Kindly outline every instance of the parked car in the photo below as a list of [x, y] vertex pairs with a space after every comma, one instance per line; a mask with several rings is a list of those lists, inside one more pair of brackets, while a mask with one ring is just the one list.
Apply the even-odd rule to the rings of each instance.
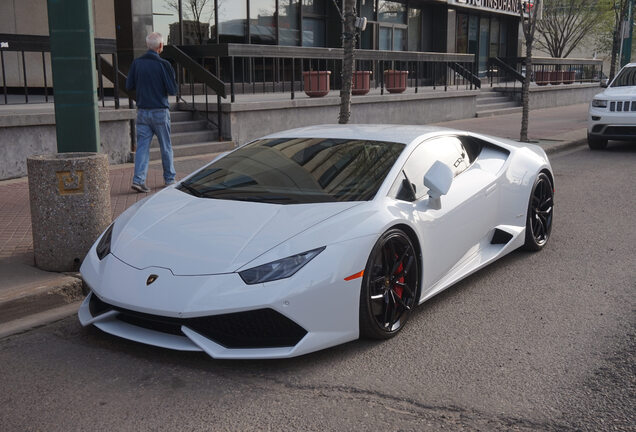
[[603, 92], [596, 95], [591, 102], [589, 109], [587, 138], [590, 149], [599, 150], [606, 148], [608, 140], [631, 141], [636, 140], [636, 63], [630, 63], [622, 68], [616, 76]]
[[81, 265], [81, 275], [91, 291], [78, 311], [81, 325], [93, 325], [108, 333], [139, 342], [178, 350], [203, 351], [215, 358], [272, 358], [293, 357], [363, 337], [386, 339], [401, 331], [415, 307], [467, 276], [520, 247], [535, 251], [544, 248], [552, 230], [554, 178], [546, 153], [538, 146], [438, 127], [391, 125], [327, 125], [301, 128], [273, 134], [247, 144], [214, 161], [179, 182], [131, 206], [99, 237]]

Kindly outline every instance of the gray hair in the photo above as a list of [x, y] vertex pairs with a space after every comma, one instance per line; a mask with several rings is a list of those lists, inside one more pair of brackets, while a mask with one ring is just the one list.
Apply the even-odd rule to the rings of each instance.
[[149, 34], [146, 38], [146, 43], [148, 48], [152, 50], [157, 50], [159, 47], [163, 42], [163, 38], [161, 34], [157, 32], [154, 32]]

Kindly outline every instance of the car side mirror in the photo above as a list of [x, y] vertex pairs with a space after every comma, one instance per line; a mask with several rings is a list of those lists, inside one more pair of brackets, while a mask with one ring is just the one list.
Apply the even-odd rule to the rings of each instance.
[[437, 209], [441, 208], [441, 203], [440, 199], [442, 195], [446, 195], [448, 193], [454, 177], [452, 170], [445, 164], [439, 161], [436, 161], [427, 172], [424, 177], [424, 184], [429, 190], [428, 194], [429, 194], [431, 206]]
[[609, 84], [609, 80], [607, 79], [602, 79], [600, 83], [600, 86], [603, 88], [607, 88]]

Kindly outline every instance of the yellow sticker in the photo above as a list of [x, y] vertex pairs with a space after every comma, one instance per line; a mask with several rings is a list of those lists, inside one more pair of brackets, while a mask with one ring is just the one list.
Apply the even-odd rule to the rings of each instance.
[[84, 194], [84, 177], [83, 170], [73, 170], [71, 171], [64, 171], [56, 172], [58, 183], [58, 190], [61, 195], [78, 194]]

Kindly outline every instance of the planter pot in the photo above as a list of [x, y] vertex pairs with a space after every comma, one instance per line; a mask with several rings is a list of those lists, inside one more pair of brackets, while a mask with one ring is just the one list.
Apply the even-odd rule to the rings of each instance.
[[370, 89], [370, 79], [371, 71], [357, 71], [353, 73], [352, 80], [352, 95], [364, 95], [368, 93]]
[[576, 76], [576, 72], [574, 71], [566, 71], [564, 72], [563, 73], [563, 83], [566, 84], [570, 84], [574, 83]]
[[539, 72], [535, 72], [535, 80], [536, 84], [541, 86], [546, 85], [550, 82], [550, 76], [551, 72], [543, 71], [537, 71]]
[[407, 84], [408, 71], [386, 70], [388, 71], [384, 71], [384, 80], [385, 88], [391, 93], [401, 93], [405, 91]]
[[564, 72], [562, 71], [554, 71], [550, 72], [550, 83], [553, 85], [557, 85], [562, 83], [563, 81], [563, 76]]
[[305, 93], [310, 97], [321, 97], [327, 95], [330, 90], [330, 71], [303, 71], [304, 89]]

